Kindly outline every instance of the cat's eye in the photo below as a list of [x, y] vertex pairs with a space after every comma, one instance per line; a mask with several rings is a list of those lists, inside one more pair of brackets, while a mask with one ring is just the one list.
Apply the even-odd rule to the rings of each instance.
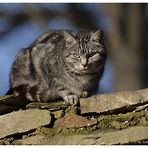
[[74, 53], [73, 56], [78, 59], [80, 58], [80, 55], [76, 53]]
[[98, 61], [100, 58], [100, 54], [98, 53], [93, 53], [89, 55], [89, 61], [92, 62]]

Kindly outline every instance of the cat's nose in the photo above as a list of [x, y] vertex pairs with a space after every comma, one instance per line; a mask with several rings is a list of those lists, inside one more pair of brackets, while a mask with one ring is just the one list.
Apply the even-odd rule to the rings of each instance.
[[86, 67], [87, 65], [87, 58], [83, 57], [81, 57], [81, 63], [83, 67]]

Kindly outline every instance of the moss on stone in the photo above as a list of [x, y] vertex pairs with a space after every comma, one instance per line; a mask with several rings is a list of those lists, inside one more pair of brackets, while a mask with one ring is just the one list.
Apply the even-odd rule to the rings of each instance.
[[55, 115], [53, 116], [57, 119], [58, 119], [64, 116], [65, 114], [66, 113], [62, 110], [57, 110], [59, 111], [55, 111], [51, 113]]
[[97, 126], [91, 126], [89, 127], [73, 128], [67, 128], [63, 127], [53, 128], [41, 127], [36, 129], [36, 131], [32, 134], [34, 135], [38, 135], [38, 134], [40, 135], [53, 136], [57, 134], [71, 135], [72, 134], [89, 134], [93, 131], [97, 129]]
[[80, 112], [80, 111], [79, 107], [72, 105], [73, 106], [68, 106], [68, 107], [65, 111], [65, 115], [67, 116], [71, 116], [73, 114], [79, 114]]
[[98, 123], [99, 121], [98, 127], [101, 128], [109, 128], [122, 129], [126, 128], [130, 126], [142, 125], [143, 126], [148, 126], [148, 121], [147, 119], [148, 111], [142, 111], [138, 112], [130, 112], [125, 114], [109, 115], [102, 115], [98, 117]]

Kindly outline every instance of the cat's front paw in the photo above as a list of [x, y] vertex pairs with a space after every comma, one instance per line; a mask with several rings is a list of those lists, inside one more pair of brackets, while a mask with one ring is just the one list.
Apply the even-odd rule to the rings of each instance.
[[79, 98], [75, 95], [68, 95], [64, 97], [65, 102], [68, 104], [72, 105], [75, 104], [73, 105], [78, 105], [79, 103]]
[[86, 91], [82, 91], [84, 92], [79, 93], [78, 97], [80, 98], [84, 98], [88, 97], [88, 92]]

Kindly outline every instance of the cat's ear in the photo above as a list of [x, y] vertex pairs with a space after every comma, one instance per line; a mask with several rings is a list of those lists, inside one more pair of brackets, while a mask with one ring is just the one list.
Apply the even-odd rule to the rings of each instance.
[[103, 30], [100, 29], [98, 30], [92, 34], [91, 39], [90, 37], [90, 41], [95, 41], [96, 42], [103, 38]]
[[68, 33], [69, 32], [63, 31], [63, 35], [66, 42], [66, 46], [70, 46], [76, 43], [76, 41], [73, 36]]

